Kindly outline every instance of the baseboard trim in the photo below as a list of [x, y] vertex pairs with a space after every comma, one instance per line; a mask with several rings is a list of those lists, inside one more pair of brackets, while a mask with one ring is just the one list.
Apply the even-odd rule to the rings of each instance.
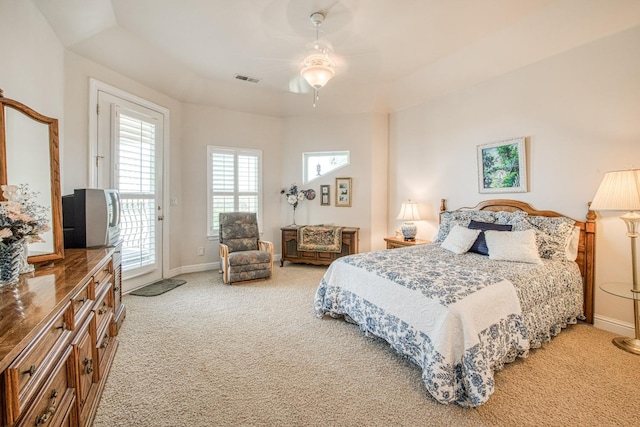
[[206, 263], [184, 266], [183, 266], [169, 270], [169, 278], [182, 274], [207, 271], [214, 270], [220, 270], [220, 262], [214, 262], [212, 263]]
[[[171, 278], [182, 274], [198, 272], [209, 271], [219, 271], [221, 267], [219, 260], [218, 262], [206, 263], [191, 265], [183, 266], [171, 269], [168, 270], [166, 276], [163, 278]], [[131, 289], [127, 289], [124, 293], [128, 293], [134, 290], [145, 286], [150, 283], [135, 283]], [[274, 264], [281, 259], [281, 254], [274, 254]]]
[[599, 315], [594, 315], [594, 327], [618, 334], [622, 336], [631, 337], [635, 336], [634, 326], [630, 323], [622, 322], [619, 320]]

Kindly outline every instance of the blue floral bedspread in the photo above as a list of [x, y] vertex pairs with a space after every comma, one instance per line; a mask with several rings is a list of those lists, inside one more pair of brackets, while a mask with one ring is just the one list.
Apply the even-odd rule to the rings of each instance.
[[576, 264], [572, 262], [547, 260], [541, 265], [490, 260], [486, 257], [471, 253], [455, 255], [436, 244], [366, 253], [339, 258], [330, 265], [316, 292], [314, 307], [317, 316], [343, 317], [358, 324], [362, 330], [385, 340], [398, 352], [422, 368], [422, 378], [429, 393], [441, 403], [456, 403], [462, 406], [479, 406], [488, 400], [494, 390], [493, 372], [517, 357], [526, 357], [530, 348], [539, 346], [582, 315], [582, 281]]

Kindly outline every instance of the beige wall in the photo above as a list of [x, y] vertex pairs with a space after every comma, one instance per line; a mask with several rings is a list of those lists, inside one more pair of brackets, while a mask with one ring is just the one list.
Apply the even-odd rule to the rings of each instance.
[[[357, 114], [359, 115], [291, 117], [284, 119], [284, 135], [281, 155], [283, 168], [280, 177], [281, 188], [288, 188], [294, 182], [302, 189], [313, 189], [320, 195], [320, 185], [330, 184], [331, 206], [320, 206], [320, 197], [300, 203], [296, 211], [296, 224], [330, 224], [354, 227], [360, 227], [360, 252], [384, 248], [384, 242], [380, 236], [386, 233], [386, 166], [387, 140], [387, 116], [383, 114]], [[325, 151], [341, 151], [350, 150], [350, 165], [313, 181], [307, 185], [303, 183], [302, 156], [304, 152]], [[336, 177], [352, 177], [352, 207], [335, 207], [335, 181]], [[283, 196], [278, 194], [281, 211], [280, 219], [282, 224], [290, 224], [292, 220], [292, 209]]]
[[[592, 199], [605, 172], [630, 166], [640, 167], [640, 28], [636, 28], [523, 68], [501, 77], [392, 115], [390, 127], [389, 201], [390, 209], [408, 198], [418, 200], [425, 220], [419, 223], [418, 237], [431, 239], [437, 231], [439, 198], [448, 198], [449, 208], [473, 205], [492, 196], [479, 194], [477, 186], [476, 145], [522, 136], [528, 137], [529, 192], [503, 195], [525, 201], [540, 209], [553, 209], [577, 219], [584, 219], [588, 202]], [[630, 249], [622, 221], [616, 219], [618, 214], [609, 214], [598, 219], [596, 281], [630, 281]], [[630, 323], [632, 319], [632, 303], [603, 293], [596, 290], [596, 313], [602, 321], [611, 318]], [[389, 231], [400, 224], [390, 215]]]
[[64, 141], [64, 48], [38, 9], [30, 2], [0, 0], [0, 87], [4, 92], [4, 97], [16, 100], [32, 108], [41, 114], [59, 119], [60, 140]]
[[[279, 207], [277, 203], [280, 187], [280, 174], [283, 167], [281, 156], [282, 122], [279, 118], [264, 116], [190, 104], [183, 104], [183, 132], [182, 163], [179, 172], [182, 176], [184, 213], [181, 233], [178, 239], [181, 243], [183, 254], [183, 266], [187, 267], [205, 263], [215, 263], [219, 261], [218, 240], [208, 240], [206, 236], [207, 230], [207, 145], [224, 146], [262, 150], [264, 215], [262, 239], [278, 243], [280, 239], [279, 229], [282, 224], [280, 220]], [[197, 256], [197, 247], [205, 247], [205, 258]]]
[[[165, 142], [167, 159], [164, 174], [164, 184], [169, 197], [182, 200], [181, 164], [182, 150], [182, 106], [180, 102], [71, 52], [65, 52], [65, 113], [66, 123], [65, 127], [64, 154], [62, 158], [62, 165], [65, 172], [62, 186], [63, 194], [69, 194], [76, 188], [89, 187], [89, 79], [93, 78], [165, 108], [169, 110], [169, 139]], [[173, 270], [181, 267], [184, 263], [180, 237], [181, 233], [183, 205], [171, 206], [165, 200], [165, 212], [164, 247], [169, 251], [168, 256], [169, 264], [165, 269]]]

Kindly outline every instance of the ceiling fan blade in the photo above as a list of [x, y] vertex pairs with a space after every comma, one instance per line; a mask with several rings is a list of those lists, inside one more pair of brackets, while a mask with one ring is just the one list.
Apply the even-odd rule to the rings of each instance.
[[304, 79], [300, 74], [296, 74], [290, 79], [289, 84], [289, 91], [293, 93], [297, 93], [306, 94], [311, 92], [312, 90], [308, 83]]

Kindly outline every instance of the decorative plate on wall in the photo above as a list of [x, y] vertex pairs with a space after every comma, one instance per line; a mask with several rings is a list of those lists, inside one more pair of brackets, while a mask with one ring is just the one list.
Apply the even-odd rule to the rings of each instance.
[[316, 196], [316, 194], [315, 190], [311, 189], [308, 189], [305, 194], [307, 199], [309, 200], [313, 200]]

